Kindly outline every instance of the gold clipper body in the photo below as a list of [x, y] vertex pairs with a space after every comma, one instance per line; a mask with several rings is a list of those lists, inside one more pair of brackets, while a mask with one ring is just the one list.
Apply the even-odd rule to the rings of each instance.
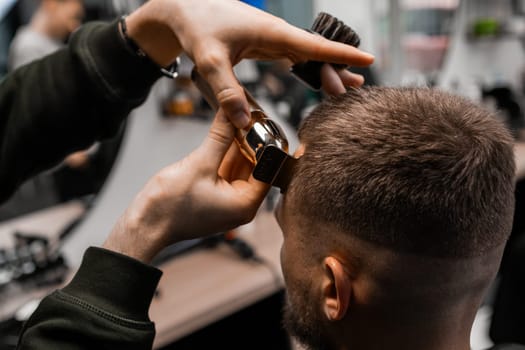
[[[242, 153], [254, 166], [252, 174], [255, 179], [280, 188], [281, 192], [285, 192], [288, 186], [296, 159], [288, 154], [289, 148], [288, 141], [280, 125], [268, 117], [260, 106], [246, 89], [244, 89], [245, 94], [251, 107], [251, 123], [246, 129], [236, 129], [235, 140], [239, 147]], [[202, 78], [196, 69], [192, 70], [192, 79], [210, 105], [214, 110], [218, 110], [219, 105], [211, 88], [207, 82]]]

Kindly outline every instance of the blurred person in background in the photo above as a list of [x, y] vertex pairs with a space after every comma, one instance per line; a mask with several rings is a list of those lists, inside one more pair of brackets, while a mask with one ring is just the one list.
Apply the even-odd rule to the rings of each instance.
[[[71, 33], [81, 25], [84, 14], [83, 0], [39, 0], [35, 11], [28, 25], [19, 28], [10, 46], [8, 61], [8, 69], [12, 70], [48, 55], [56, 51], [65, 45]], [[52, 202], [57, 201], [61, 202], [98, 192], [110, 170], [121, 140], [122, 132], [115, 139], [101, 143], [96, 143], [86, 150], [75, 152], [64, 159], [63, 163], [52, 175], [52, 179], [41, 179], [51, 175], [43, 173], [37, 180], [46, 185], [37, 187], [35, 195], [40, 197], [45, 196], [54, 198]], [[27, 199], [21, 199], [22, 204], [13, 205], [15, 213], [22, 207]], [[46, 186], [51, 188], [41, 188]], [[49, 191], [54, 193], [49, 195]]]
[[41, 0], [39, 5], [36, 11], [33, 15], [29, 24], [20, 28], [13, 39], [10, 48], [8, 60], [8, 69], [12, 70], [30, 62], [52, 53], [61, 48], [67, 40], [70, 34], [80, 26], [84, 15], [84, 9], [82, 0]]

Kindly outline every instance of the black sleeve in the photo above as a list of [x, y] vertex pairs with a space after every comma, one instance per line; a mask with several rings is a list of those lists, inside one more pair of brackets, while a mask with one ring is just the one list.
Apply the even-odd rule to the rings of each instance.
[[149, 320], [148, 310], [162, 271], [123, 255], [100, 248], [89, 248], [85, 254], [80, 268], [70, 284], [63, 289], [55, 292], [44, 299], [23, 328], [17, 349], [54, 350], [105, 349], [151, 349], [155, 333], [154, 324]]
[[91, 23], [82, 27], [74, 34], [68, 47], [42, 59], [13, 71], [0, 83], [0, 203], [6, 200], [23, 181], [42, 170], [59, 163], [67, 154], [87, 147], [95, 141], [113, 135], [118, 129], [121, 122], [131, 110], [141, 104], [147, 96], [152, 85], [160, 76], [159, 69], [151, 62], [133, 55], [126, 47], [118, 31], [118, 25], [116, 21], [110, 24], [102, 23]]

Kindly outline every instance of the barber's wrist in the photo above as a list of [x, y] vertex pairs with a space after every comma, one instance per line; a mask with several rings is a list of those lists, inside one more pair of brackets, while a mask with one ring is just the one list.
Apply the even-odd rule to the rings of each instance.
[[155, 204], [155, 199], [147, 198], [139, 194], [118, 221], [104, 243], [103, 248], [128, 256], [148, 265], [158, 253], [168, 244], [165, 237], [166, 225], [164, 220], [152, 214], [152, 208]]
[[127, 32], [128, 37], [134, 41], [142, 51], [146, 53], [149, 58], [162, 67], [170, 66], [181, 53], [182, 49], [178, 39], [167, 22], [169, 22], [165, 15], [167, 11], [175, 11], [174, 6], [175, 1], [172, 1], [168, 4], [163, 5], [164, 0], [155, 0], [147, 3], [131, 14], [126, 18]]

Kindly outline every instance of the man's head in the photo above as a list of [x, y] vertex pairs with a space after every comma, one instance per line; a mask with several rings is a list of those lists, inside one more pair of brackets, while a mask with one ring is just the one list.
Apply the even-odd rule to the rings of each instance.
[[44, 23], [46, 33], [57, 40], [63, 41], [76, 29], [80, 26], [84, 15], [83, 0], [41, 0], [41, 4], [37, 14]]
[[304, 153], [298, 162], [294, 177], [276, 215], [285, 235], [281, 258], [288, 291], [288, 305], [284, 321], [299, 339], [315, 347], [337, 347], [344, 343], [363, 347], [387, 348], [398, 341], [428, 349], [429, 333], [441, 338], [446, 348], [452, 342], [468, 341], [471, 324], [484, 292], [494, 277], [512, 223], [514, 178], [513, 140], [505, 129], [491, 114], [463, 99], [430, 89], [371, 88], [353, 91], [320, 104], [303, 123], [299, 135]]

